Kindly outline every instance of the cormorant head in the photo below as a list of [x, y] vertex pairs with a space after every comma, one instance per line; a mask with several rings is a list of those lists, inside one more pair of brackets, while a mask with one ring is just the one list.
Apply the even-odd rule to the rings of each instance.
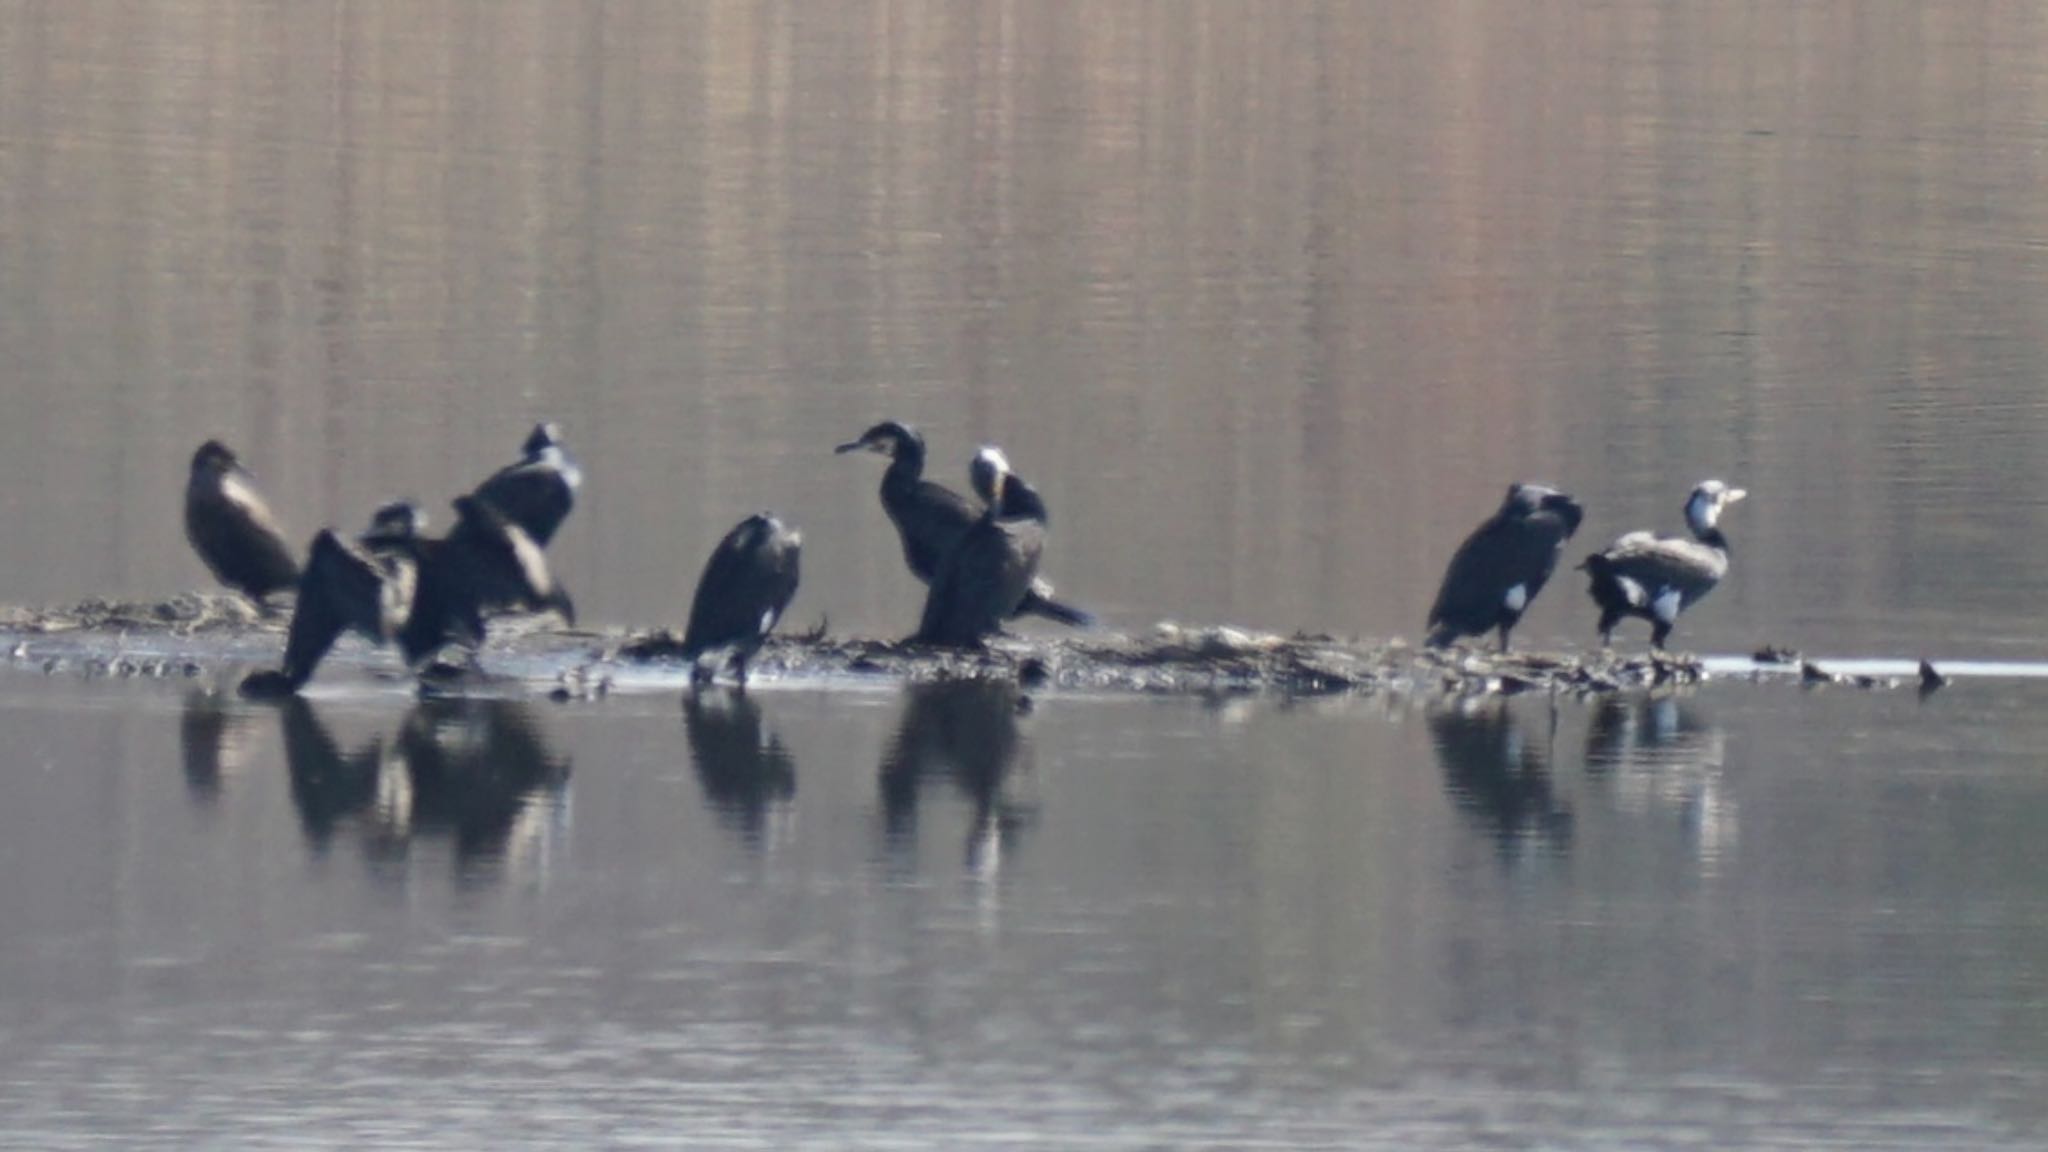
[[1698, 485], [1690, 495], [1685, 508], [1688, 525], [1698, 535], [1714, 528], [1726, 507], [1747, 497], [1746, 490], [1731, 487], [1717, 479], [1709, 479]]
[[209, 473], [222, 474], [239, 467], [239, 460], [232, 451], [219, 441], [210, 439], [201, 445], [195, 452], [191, 461], [191, 470], [194, 474]]
[[994, 504], [997, 500], [993, 494], [996, 475], [1011, 476], [1012, 470], [1006, 456], [997, 445], [983, 444], [970, 462], [969, 475], [971, 488], [987, 504]]
[[417, 504], [406, 499], [385, 504], [373, 513], [369, 527], [360, 539], [367, 544], [393, 543], [414, 539], [422, 534], [426, 526], [426, 517]]
[[791, 546], [800, 545], [801, 533], [788, 528], [772, 512], [764, 510], [748, 517], [740, 526], [743, 532], [740, 543], [744, 547], [750, 549], [761, 547], [779, 540]]
[[1006, 456], [999, 447], [991, 444], [983, 444], [969, 464], [970, 483], [991, 510], [1000, 510], [1005, 487], [1011, 474], [1011, 468]]
[[1568, 538], [1575, 533], [1583, 518], [1583, 507], [1567, 493], [1546, 485], [1527, 483], [1519, 483], [1511, 486], [1503, 504], [1503, 513], [1524, 518], [1545, 513], [1555, 518], [1564, 527], [1564, 535]]
[[875, 424], [862, 433], [858, 439], [836, 446], [835, 452], [841, 454], [863, 449], [894, 458], [909, 450], [922, 450], [923, 444], [921, 436], [910, 426], [891, 420]]
[[522, 446], [522, 452], [529, 457], [536, 457], [550, 447], [560, 448], [563, 444], [559, 426], [551, 421], [544, 421], [536, 424]]

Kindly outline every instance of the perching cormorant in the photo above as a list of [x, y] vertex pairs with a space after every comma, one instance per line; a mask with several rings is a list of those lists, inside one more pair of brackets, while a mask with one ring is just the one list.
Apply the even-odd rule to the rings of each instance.
[[[880, 496], [886, 512], [898, 531], [907, 565], [920, 581], [929, 586], [948, 552], [981, 516], [982, 509], [951, 489], [922, 477], [926, 454], [925, 443], [915, 429], [895, 421], [885, 421], [868, 428], [857, 440], [836, 446], [835, 451], [842, 454], [864, 449], [892, 458], [881, 483]], [[1056, 600], [1051, 583], [1036, 579], [1014, 614], [1032, 614], [1075, 627], [1088, 627], [1095, 622], [1089, 613]], [[983, 482], [970, 471], [978, 489]]]
[[1611, 643], [1612, 629], [1626, 616], [1638, 616], [1653, 623], [1652, 646], [1660, 649], [1681, 612], [1710, 593], [1728, 569], [1728, 543], [1716, 524], [1725, 507], [1746, 497], [1746, 492], [1712, 478], [1694, 488], [1684, 510], [1694, 539], [1658, 537], [1647, 531], [1628, 532], [1603, 551], [1590, 556], [1579, 566], [1590, 574], [1589, 593], [1602, 610], [1598, 625], [1603, 645]]
[[684, 640], [684, 658], [692, 662], [692, 685], [709, 681], [715, 676], [717, 663], [708, 668], [697, 662], [706, 654], [729, 649], [736, 679], [744, 686], [748, 660], [758, 651], [797, 592], [800, 573], [801, 535], [765, 511], [744, 519], [724, 537], [708, 559], [695, 591]]
[[294, 694], [310, 680], [322, 659], [344, 632], [355, 631], [378, 645], [395, 639], [410, 617], [418, 584], [424, 517], [414, 504], [403, 501], [382, 506], [374, 513], [370, 528], [353, 543], [343, 541], [331, 530], [323, 529], [313, 540], [288, 633], [283, 663], [278, 670], [255, 673], [244, 681], [241, 691], [248, 696], [271, 697]]
[[1010, 508], [1005, 492], [1010, 476], [1009, 464], [998, 447], [984, 446], [979, 452], [991, 474], [991, 502], [946, 557], [931, 584], [915, 642], [952, 647], [974, 647], [999, 630], [1002, 622], [1016, 613], [1018, 606], [1031, 589], [1045, 538], [1043, 507]]
[[1566, 493], [1545, 486], [1520, 482], [1511, 486], [1497, 512], [1469, 535], [1453, 555], [1428, 618], [1428, 645], [1441, 647], [1463, 637], [1498, 629], [1500, 651], [1508, 651], [1510, 632], [1551, 576], [1565, 543], [1578, 528], [1584, 509]]
[[486, 502], [527, 533], [535, 542], [545, 548], [569, 513], [583, 476], [563, 445], [558, 427], [550, 421], [537, 424], [522, 446], [523, 458], [493, 474], [477, 487], [473, 495]]
[[419, 576], [411, 613], [397, 637], [407, 664], [417, 666], [448, 642], [460, 643], [474, 652], [485, 640], [485, 616], [503, 611], [554, 611], [573, 626], [575, 609], [569, 595], [553, 577], [540, 546], [521, 527], [478, 498], [466, 496], [453, 501], [458, 521], [443, 539], [419, 541]]
[[241, 465], [234, 453], [215, 439], [200, 445], [192, 458], [185, 498], [185, 530], [192, 547], [218, 580], [262, 605], [269, 595], [294, 588], [301, 573], [266, 502], [256, 490], [252, 476]]

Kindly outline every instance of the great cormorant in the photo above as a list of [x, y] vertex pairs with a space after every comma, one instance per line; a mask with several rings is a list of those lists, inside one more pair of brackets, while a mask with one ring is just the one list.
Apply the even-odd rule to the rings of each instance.
[[1611, 643], [1612, 630], [1625, 616], [1638, 616], [1653, 623], [1652, 646], [1660, 649], [1681, 612], [1711, 592], [1729, 568], [1728, 542], [1716, 525], [1725, 507], [1746, 497], [1745, 489], [1732, 488], [1716, 478], [1697, 485], [1686, 502], [1685, 515], [1694, 539], [1659, 537], [1647, 531], [1628, 532], [1603, 551], [1587, 557], [1580, 567], [1590, 575], [1589, 593], [1601, 610], [1598, 626], [1603, 645]]
[[[957, 541], [976, 523], [983, 511], [971, 501], [943, 485], [922, 478], [927, 449], [917, 430], [896, 421], [885, 421], [868, 428], [857, 440], [836, 446], [835, 451], [841, 454], [865, 449], [892, 458], [880, 487], [881, 501], [900, 538], [907, 565], [920, 581], [930, 586], [942, 562]], [[1077, 628], [1094, 624], [1091, 614], [1055, 599], [1051, 583], [1036, 578], [1014, 614], [1032, 614]], [[978, 489], [983, 481], [974, 477]]]
[[1005, 489], [1011, 475], [1008, 463], [998, 447], [984, 446], [979, 452], [991, 472], [991, 501], [943, 562], [931, 585], [915, 640], [920, 643], [952, 647], [977, 647], [1014, 613], [1032, 586], [1046, 534], [1042, 506], [1013, 509], [1006, 503]]
[[545, 548], [572, 508], [583, 476], [563, 445], [558, 426], [551, 422], [538, 423], [522, 446], [523, 458], [491, 475], [472, 494], [487, 503]]
[[1496, 513], [1471, 533], [1453, 555], [1428, 618], [1428, 645], [1445, 646], [1461, 637], [1498, 630], [1500, 650], [1508, 651], [1510, 632], [1550, 578], [1565, 543], [1578, 528], [1584, 509], [1566, 493], [1545, 486], [1520, 482], [1511, 486]]
[[747, 662], [758, 651], [797, 592], [800, 573], [801, 535], [766, 512], [746, 517], [723, 538], [708, 560], [696, 588], [685, 634], [683, 657], [692, 663], [692, 684], [707, 682], [715, 676], [716, 664], [708, 668], [699, 662], [704, 655], [729, 649], [737, 681], [745, 684]]
[[301, 573], [265, 500], [256, 490], [253, 477], [241, 465], [234, 453], [215, 439], [202, 444], [192, 457], [184, 508], [186, 534], [195, 551], [217, 579], [263, 606], [267, 596], [294, 588]]

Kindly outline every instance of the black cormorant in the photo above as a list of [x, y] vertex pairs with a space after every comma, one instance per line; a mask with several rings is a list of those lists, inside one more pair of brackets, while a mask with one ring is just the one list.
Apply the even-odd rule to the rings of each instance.
[[[982, 509], [966, 498], [943, 485], [922, 478], [927, 449], [917, 430], [896, 421], [885, 421], [868, 428], [857, 440], [836, 446], [835, 451], [841, 454], [865, 449], [892, 458], [879, 489], [883, 507], [898, 531], [907, 566], [921, 582], [930, 585], [947, 553], [981, 516]], [[1095, 622], [1089, 613], [1054, 599], [1052, 584], [1036, 579], [1014, 614], [1031, 614], [1071, 626], [1086, 627]], [[969, 471], [978, 490], [985, 479]]]
[[241, 465], [234, 453], [215, 439], [201, 445], [192, 457], [185, 499], [185, 530], [192, 547], [218, 580], [263, 606], [267, 596], [294, 588], [301, 573], [266, 502], [256, 490], [252, 476]]
[[1579, 566], [1590, 574], [1589, 593], [1601, 610], [1598, 626], [1603, 645], [1610, 644], [1613, 629], [1625, 616], [1638, 616], [1653, 623], [1652, 646], [1660, 649], [1681, 612], [1711, 592], [1729, 568], [1728, 543], [1716, 524], [1725, 507], [1746, 497], [1746, 492], [1712, 478], [1694, 488], [1684, 510], [1694, 539], [1659, 537], [1647, 531], [1631, 532], [1619, 538], [1604, 551], [1591, 555]]
[[556, 424], [545, 422], [536, 425], [522, 446], [523, 459], [496, 472], [477, 487], [473, 495], [486, 502], [527, 533], [535, 542], [545, 548], [569, 513], [582, 480], [581, 470], [568, 455]]
[[1519, 483], [1511, 486], [1497, 512], [1469, 535], [1453, 555], [1428, 618], [1428, 645], [1445, 646], [1457, 639], [1497, 629], [1501, 651], [1508, 651], [1510, 632], [1550, 578], [1565, 543], [1578, 528], [1584, 509], [1566, 493], [1542, 485]]
[[1046, 534], [1042, 505], [1010, 508], [1005, 492], [1011, 469], [999, 448], [983, 446], [978, 467], [991, 469], [991, 501], [943, 562], [931, 584], [915, 641], [920, 643], [952, 647], [976, 647], [1014, 613], [1032, 586]]
[[745, 518], [724, 537], [709, 558], [697, 584], [684, 639], [684, 658], [692, 662], [692, 684], [707, 682], [715, 676], [716, 664], [708, 668], [698, 662], [706, 654], [729, 649], [737, 680], [744, 685], [748, 660], [759, 650], [798, 590], [800, 571], [801, 535], [766, 512]]
[[402, 501], [382, 506], [373, 516], [370, 528], [350, 544], [325, 528], [314, 537], [289, 629], [283, 663], [278, 670], [255, 673], [241, 687], [245, 695], [261, 697], [292, 694], [309, 681], [323, 658], [343, 633], [351, 630], [380, 645], [395, 638], [410, 618], [418, 584], [424, 519], [415, 504]]

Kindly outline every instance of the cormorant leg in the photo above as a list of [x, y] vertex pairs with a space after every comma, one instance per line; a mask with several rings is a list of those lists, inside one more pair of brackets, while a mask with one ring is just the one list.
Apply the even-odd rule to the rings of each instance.
[[1653, 648], [1662, 651], [1665, 647], [1665, 640], [1671, 630], [1672, 625], [1659, 621], [1654, 628], [1651, 643]]

